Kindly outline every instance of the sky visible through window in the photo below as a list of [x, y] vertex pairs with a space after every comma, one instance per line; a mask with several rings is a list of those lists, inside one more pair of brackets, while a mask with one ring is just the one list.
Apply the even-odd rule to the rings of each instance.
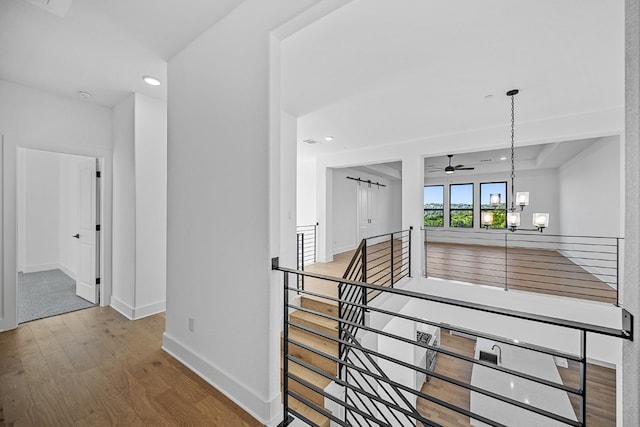
[[504, 208], [506, 205], [506, 182], [500, 182], [496, 183], [481, 183], [481, 207], [491, 207], [490, 198], [490, 194], [500, 194], [500, 208]]
[[444, 201], [443, 192], [443, 186], [425, 186], [424, 189], [424, 203], [425, 205], [429, 204], [436, 205], [436, 204], [442, 206]]
[[452, 207], [458, 205], [464, 205], [473, 206], [473, 184], [463, 184], [459, 185], [450, 185], [450, 202]]

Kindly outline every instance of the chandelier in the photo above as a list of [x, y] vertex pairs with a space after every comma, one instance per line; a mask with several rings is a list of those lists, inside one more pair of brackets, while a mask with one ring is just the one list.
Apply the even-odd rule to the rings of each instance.
[[[515, 192], [515, 155], [514, 151], [515, 123], [515, 96], [519, 93], [519, 89], [512, 89], [505, 94], [511, 98], [511, 176], [511, 202], [506, 217], [507, 228], [512, 232], [517, 230], [521, 223], [520, 212], [516, 210], [516, 205], [521, 212], [525, 207], [529, 205], [529, 192]], [[548, 227], [549, 221], [549, 213], [533, 213], [533, 224], [536, 228], [536, 230], [542, 232], [544, 228]], [[493, 212], [485, 212], [481, 218], [483, 226], [487, 229], [493, 224]], [[492, 206], [499, 206], [500, 196], [491, 194], [491, 201]]]

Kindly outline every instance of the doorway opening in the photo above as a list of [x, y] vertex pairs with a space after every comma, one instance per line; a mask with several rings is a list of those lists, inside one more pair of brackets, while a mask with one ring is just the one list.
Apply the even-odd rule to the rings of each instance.
[[17, 311], [19, 324], [26, 322], [95, 306], [100, 302], [99, 283], [100, 238], [99, 203], [100, 197], [99, 162], [96, 158], [31, 149], [18, 148], [17, 153]]

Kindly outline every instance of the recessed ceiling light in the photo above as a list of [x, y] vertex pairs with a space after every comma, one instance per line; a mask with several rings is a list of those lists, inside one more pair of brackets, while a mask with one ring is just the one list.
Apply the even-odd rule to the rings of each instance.
[[334, 140], [334, 137], [329, 135], [327, 136], [325, 136], [324, 139], [326, 141], [330, 141]]
[[499, 158], [501, 159], [499, 160], [505, 160], [508, 158], [504, 156]]
[[89, 98], [92, 96], [90, 92], [79, 90], [78, 89], [77, 94], [84, 99], [88, 99]]
[[154, 77], [149, 75], [146, 75], [142, 77], [144, 82], [152, 86], [158, 86], [161, 84], [160, 80]]

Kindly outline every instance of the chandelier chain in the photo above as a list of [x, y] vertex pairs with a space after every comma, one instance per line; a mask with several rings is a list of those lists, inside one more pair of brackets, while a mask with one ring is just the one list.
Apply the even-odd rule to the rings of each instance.
[[514, 185], [515, 177], [515, 162], [514, 147], [515, 125], [515, 120], [514, 99], [515, 95], [511, 95], [511, 207], [511, 211], [515, 211], [515, 183]]

